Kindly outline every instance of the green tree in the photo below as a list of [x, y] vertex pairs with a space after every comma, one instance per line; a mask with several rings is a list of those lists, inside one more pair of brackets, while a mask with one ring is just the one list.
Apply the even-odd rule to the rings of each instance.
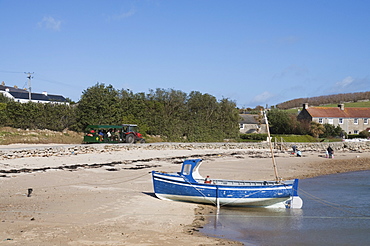
[[1, 93], [0, 94], [0, 103], [7, 103], [13, 101], [12, 99], [7, 97]]
[[122, 109], [120, 108], [119, 97], [119, 92], [114, 89], [112, 85], [105, 86], [105, 84], [101, 83], [97, 83], [97, 84], [83, 91], [83, 93], [79, 102], [76, 110], [77, 122], [76, 127], [78, 130], [82, 130], [88, 125], [102, 125], [117, 124], [122, 123]]
[[322, 124], [312, 121], [310, 125], [310, 132], [313, 137], [318, 138], [320, 134], [323, 134], [325, 130], [325, 128]]
[[271, 131], [272, 134], [291, 134], [292, 132], [292, 128], [291, 119], [286, 111], [277, 109], [272, 109], [268, 111], [267, 115]]
[[197, 91], [192, 91], [189, 95], [188, 99], [187, 104], [188, 117], [185, 118], [184, 130], [184, 134], [188, 141], [209, 141], [214, 138], [216, 134], [214, 132], [219, 130], [217, 122], [217, 118], [218, 110], [219, 106], [215, 97], [208, 94], [203, 94]]
[[370, 136], [370, 132], [366, 130], [364, 130], [360, 132], [359, 135], [360, 138], [369, 138]]
[[339, 125], [335, 127], [335, 126], [331, 124], [326, 123], [324, 124], [323, 125], [324, 129], [324, 133], [320, 134], [320, 137], [324, 138], [329, 137], [334, 137], [341, 136], [343, 131], [341, 127]]
[[42, 109], [42, 120], [38, 128], [44, 129], [48, 129], [57, 131], [61, 131], [75, 125], [76, 121], [75, 111], [75, 107], [73, 106], [68, 105], [64, 104], [39, 104], [40, 108], [41, 111]]
[[[187, 94], [178, 90], [169, 89], [169, 90], [160, 89], [156, 89], [156, 91], [151, 91], [151, 95], [149, 97], [154, 101], [158, 102], [157, 106], [159, 106], [157, 115], [157, 122], [159, 123], [159, 128], [157, 125], [158, 135], [168, 137], [168, 139], [174, 141], [178, 141], [183, 139], [184, 130], [184, 126], [182, 123], [187, 114], [185, 105], [187, 100]], [[158, 122], [159, 118], [160, 122]]]
[[236, 107], [236, 103], [226, 98], [224, 98], [219, 102], [220, 108], [219, 106], [219, 111], [217, 117], [218, 121], [217, 122], [218, 132], [216, 129], [215, 133], [220, 135], [221, 136], [217, 139], [223, 140], [224, 139], [237, 138], [239, 135], [239, 119], [240, 117]]
[[23, 103], [13, 102], [9, 102], [8, 104], [7, 102], [6, 113], [8, 118], [8, 122], [9, 126], [17, 128], [27, 129], [28, 128], [34, 129], [36, 125], [35, 120], [39, 115], [40, 112], [37, 109], [35, 113], [34, 103], [31, 102], [22, 104]]
[[139, 127], [141, 133], [145, 134], [149, 131], [149, 127], [147, 123], [147, 119], [148, 114], [150, 114], [147, 110], [147, 101], [145, 93], [140, 93], [134, 94], [132, 91], [123, 89], [119, 91], [119, 98], [120, 98], [119, 102], [121, 114], [119, 122], [125, 124], [137, 124]]
[[5, 110], [2, 113], [6, 115], [6, 125], [17, 128], [28, 129], [46, 129], [58, 131], [68, 128], [75, 123], [75, 119], [74, 108], [68, 105], [62, 104], [46, 104], [29, 102], [27, 103], [19, 103], [14, 101], [6, 104]]
[[4, 126], [7, 125], [7, 115], [6, 111], [7, 105], [6, 103], [0, 103], [0, 126]]

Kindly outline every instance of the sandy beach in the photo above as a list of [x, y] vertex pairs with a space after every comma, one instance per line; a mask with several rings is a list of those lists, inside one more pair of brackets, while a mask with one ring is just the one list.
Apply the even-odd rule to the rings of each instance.
[[[153, 245], [236, 245], [240, 243], [204, 236], [196, 231], [206, 222], [207, 215], [215, 211], [215, 207], [185, 203], [158, 200], [153, 193], [151, 174], [152, 170], [175, 172], [179, 171], [183, 160], [189, 158], [200, 158], [204, 160], [200, 171], [203, 176], [208, 175], [212, 178], [262, 180], [274, 180], [274, 175], [269, 150], [258, 150], [215, 148], [159, 148], [145, 149], [141, 148], [123, 149], [117, 148], [107, 149], [102, 146], [93, 153], [80, 153], [72, 151], [68, 154], [42, 157], [26, 156], [14, 158], [0, 158], [0, 245]], [[325, 153], [319, 151], [303, 152], [302, 158], [291, 155], [290, 151], [280, 151], [275, 155], [280, 177], [284, 179], [297, 178], [304, 178], [335, 173], [362, 170], [370, 170], [370, 153], [362, 151], [336, 152], [335, 159], [325, 159]], [[10, 145], [0, 147], [3, 156], [8, 152], [15, 152], [25, 150], [44, 149], [54, 145], [39, 146], [35, 145]]]

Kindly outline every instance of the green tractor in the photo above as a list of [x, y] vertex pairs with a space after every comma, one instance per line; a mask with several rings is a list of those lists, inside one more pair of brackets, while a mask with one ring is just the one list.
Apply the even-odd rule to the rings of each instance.
[[138, 126], [131, 124], [123, 124], [121, 125], [89, 125], [86, 127], [85, 134], [83, 141], [85, 143], [139, 143], [145, 143], [145, 140], [142, 135], [138, 131]]

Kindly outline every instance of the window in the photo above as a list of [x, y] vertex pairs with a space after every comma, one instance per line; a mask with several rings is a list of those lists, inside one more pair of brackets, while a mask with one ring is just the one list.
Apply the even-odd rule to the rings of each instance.
[[355, 118], [354, 120], [354, 124], [358, 124], [358, 118]]
[[240, 129], [244, 129], [244, 124], [240, 124]]
[[359, 134], [359, 131], [358, 130], [354, 130], [354, 134]]
[[364, 124], [368, 124], [368, 118], [364, 118]]
[[321, 118], [319, 118], [319, 123], [322, 124], [323, 123], [323, 119]]
[[184, 166], [183, 173], [185, 175], [189, 175], [191, 170], [191, 166], [192, 168], [191, 164], [188, 164]]
[[343, 124], [343, 118], [339, 118], [339, 124]]
[[333, 124], [333, 118], [329, 118], [328, 120], [328, 124]]

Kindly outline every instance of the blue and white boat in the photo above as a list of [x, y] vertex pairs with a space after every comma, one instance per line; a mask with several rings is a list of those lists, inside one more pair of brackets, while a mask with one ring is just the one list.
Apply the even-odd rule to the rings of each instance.
[[213, 204], [218, 207], [223, 206], [240, 206], [263, 207], [290, 208], [301, 208], [303, 204], [302, 200], [298, 195], [298, 179], [283, 181], [278, 175], [277, 168], [272, 147], [267, 117], [265, 112], [263, 112], [267, 129], [268, 137], [275, 175], [275, 181], [251, 181], [218, 179], [209, 181], [209, 177], [203, 178], [198, 171], [202, 161], [201, 159], [192, 159], [184, 161], [180, 172], [174, 173], [168, 173], [152, 171], [154, 191], [157, 197], [164, 200], [169, 200], [187, 202], [191, 202], [207, 204]]
[[205, 204], [213, 204], [217, 206], [230, 206], [265, 207], [288, 208], [302, 208], [302, 201], [297, 192], [298, 188], [298, 179], [283, 181], [252, 181], [232, 180], [216, 179], [209, 182], [208, 178], [202, 177], [199, 172], [199, 168], [202, 162], [202, 159], [190, 159], [184, 161], [180, 172], [174, 173], [169, 173], [152, 171], [152, 175], [155, 195], [160, 199], [185, 202], [191, 202]]

